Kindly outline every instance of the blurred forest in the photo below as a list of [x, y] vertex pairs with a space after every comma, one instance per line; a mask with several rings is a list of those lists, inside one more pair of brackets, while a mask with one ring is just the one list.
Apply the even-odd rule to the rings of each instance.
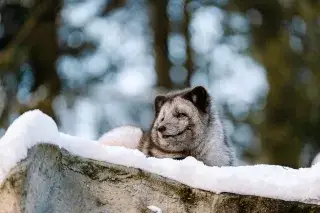
[[261, 163], [276, 164], [295, 168], [309, 166], [316, 153], [320, 151], [320, 46], [320, 1], [313, 0], [148, 0], [0, 0], [0, 123], [1, 135], [14, 119], [25, 111], [37, 108], [53, 117], [63, 132], [93, 139], [114, 127], [124, 124], [134, 124], [147, 129], [153, 118], [153, 99], [156, 94], [172, 89], [198, 85], [204, 85], [214, 97], [216, 102], [222, 109], [225, 124], [239, 156], [246, 164]]

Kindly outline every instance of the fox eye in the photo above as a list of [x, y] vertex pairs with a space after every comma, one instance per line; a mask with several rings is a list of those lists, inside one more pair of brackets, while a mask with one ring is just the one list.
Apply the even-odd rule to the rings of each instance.
[[177, 113], [176, 117], [179, 118], [185, 117], [188, 116], [184, 113]]

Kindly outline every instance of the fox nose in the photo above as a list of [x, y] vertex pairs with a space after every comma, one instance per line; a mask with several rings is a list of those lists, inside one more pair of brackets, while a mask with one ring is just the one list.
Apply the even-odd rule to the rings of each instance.
[[158, 131], [162, 133], [163, 132], [167, 129], [166, 128], [165, 126], [160, 126], [159, 128], [158, 126]]

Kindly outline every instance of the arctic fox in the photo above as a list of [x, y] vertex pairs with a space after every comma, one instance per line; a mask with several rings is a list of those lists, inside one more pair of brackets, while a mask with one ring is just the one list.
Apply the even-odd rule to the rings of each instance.
[[118, 145], [133, 149], [138, 149], [146, 155], [161, 158], [166, 158], [183, 159], [188, 156], [192, 156], [198, 160], [209, 166], [231, 166], [236, 165], [236, 158], [234, 150], [227, 137], [224, 127], [216, 109], [212, 104], [212, 100], [205, 88], [201, 86], [171, 92], [165, 95], [160, 95], [156, 97], [154, 102], [155, 106], [155, 117], [149, 132], [143, 132], [141, 128], [130, 126], [125, 126], [116, 128], [107, 133], [107, 137], [103, 137], [98, 140], [105, 145]]

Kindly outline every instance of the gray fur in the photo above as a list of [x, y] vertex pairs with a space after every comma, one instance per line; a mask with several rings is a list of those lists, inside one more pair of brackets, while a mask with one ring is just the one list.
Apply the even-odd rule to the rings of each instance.
[[198, 160], [209, 166], [231, 166], [235, 165], [236, 158], [232, 147], [227, 138], [223, 124], [219, 117], [218, 112], [215, 108], [212, 103], [211, 97], [203, 87], [199, 86], [194, 88], [190, 88], [169, 93], [155, 98], [155, 110], [156, 114], [150, 132], [144, 133], [140, 141], [138, 149], [148, 156], [152, 156], [160, 158], [166, 157], [171, 158], [182, 159], [188, 156], [193, 156]]

